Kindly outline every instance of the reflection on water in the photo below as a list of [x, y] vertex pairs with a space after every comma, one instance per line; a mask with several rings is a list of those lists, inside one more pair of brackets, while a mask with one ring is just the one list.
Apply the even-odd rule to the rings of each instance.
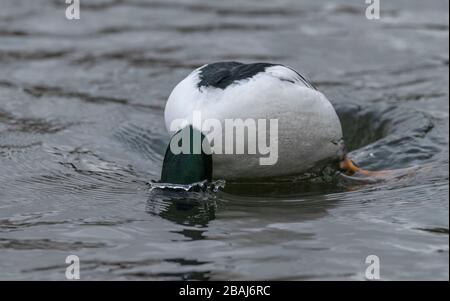
[[[82, 5], [83, 22], [69, 22], [63, 18], [64, 6], [61, 1], [43, 0], [30, 1], [4, 0], [0, 13], [0, 279], [65, 279], [65, 257], [72, 253], [80, 256], [83, 279], [215, 280], [238, 279], [247, 280], [364, 279], [366, 255], [374, 254], [380, 257], [383, 279], [448, 279], [448, 173], [448, 1], [440, 0], [384, 3], [381, 20], [368, 22], [364, 17], [365, 6], [362, 1], [331, 2], [276, 0], [243, 4], [234, 0], [208, 3], [198, 0], [176, 1], [85, 1]], [[204, 183], [191, 189], [166, 189], [156, 182], [160, 176], [162, 160], [169, 138], [164, 128], [163, 112], [165, 101], [172, 88], [194, 68], [206, 63], [220, 60], [267, 61], [289, 65], [309, 75], [313, 83], [332, 101], [341, 119], [350, 156], [366, 169], [401, 169], [387, 177], [365, 178], [340, 175], [330, 168], [287, 178], [219, 183], [212, 187]]]
[[[155, 214], [163, 218], [181, 225], [195, 226], [200, 227], [207, 227], [209, 222], [215, 218], [216, 205], [215, 200], [215, 191], [187, 191], [183, 189], [165, 188], [153, 188], [150, 193], [150, 197], [147, 203], [146, 211], [151, 214]], [[194, 234], [192, 238], [193, 239], [199, 235]]]

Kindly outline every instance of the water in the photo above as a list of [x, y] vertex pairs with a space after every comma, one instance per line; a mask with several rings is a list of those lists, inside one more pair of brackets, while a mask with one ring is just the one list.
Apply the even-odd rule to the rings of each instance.
[[[367, 255], [376, 254], [381, 260], [381, 277], [388, 280], [449, 279], [449, 241], [449, 148], [448, 1], [382, 1], [381, 21], [367, 21], [364, 1], [329, 2], [281, 0], [241, 2], [233, 1], [204, 1], [82, 0], [81, 21], [66, 21], [64, 1], [36, 1], [0, 0], [0, 279], [65, 279], [65, 257], [73, 253], [81, 258], [81, 279], [171, 279], [364, 280]], [[352, 159], [368, 169], [413, 168], [408, 173], [382, 181], [371, 181], [340, 177], [337, 183], [305, 182], [299, 178], [275, 179], [259, 183], [226, 183], [223, 191], [215, 192], [209, 190], [169, 192], [152, 189], [151, 181], [159, 179], [161, 164], [168, 137], [163, 125], [163, 108], [168, 95], [175, 84], [197, 66], [219, 60], [266, 61], [286, 64], [308, 75], [312, 81], [334, 104], [341, 118]]]

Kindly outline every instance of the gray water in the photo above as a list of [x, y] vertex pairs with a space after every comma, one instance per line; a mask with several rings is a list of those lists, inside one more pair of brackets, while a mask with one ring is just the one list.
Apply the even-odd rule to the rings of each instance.
[[[366, 256], [373, 254], [379, 256], [382, 280], [449, 279], [449, 74], [449, 26], [448, 1], [381, 1], [381, 19], [370, 21], [365, 18], [365, 1], [296, 1], [292, 0], [216, 1], [81, 0], [81, 21], [66, 21], [64, 0], [0, 0], [0, 279], [65, 280], [66, 255], [78, 255], [81, 262], [81, 279], [178, 280], [182, 279], [239, 280], [365, 280]], [[305, 181], [298, 178], [275, 179], [257, 183], [226, 183], [222, 191], [196, 193], [151, 191], [149, 182], [159, 179], [162, 160], [168, 137], [163, 125], [163, 109], [170, 90], [195, 67], [221, 60], [262, 61], [286, 64], [304, 73], [334, 104], [342, 121], [351, 157], [360, 165], [367, 169], [413, 168], [401, 176], [375, 182], [342, 177], [332, 183]]]

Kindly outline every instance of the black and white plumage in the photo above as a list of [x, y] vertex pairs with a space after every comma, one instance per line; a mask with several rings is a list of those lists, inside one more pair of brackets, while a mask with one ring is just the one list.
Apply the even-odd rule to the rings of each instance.
[[343, 155], [342, 131], [339, 119], [333, 107], [326, 97], [298, 72], [282, 65], [264, 63], [244, 64], [236, 62], [220, 62], [202, 66], [191, 73], [175, 87], [170, 95], [165, 108], [165, 124], [170, 133], [174, 133], [177, 129], [170, 129], [171, 122], [177, 119], [185, 119], [192, 123], [193, 111], [200, 111], [202, 119], [216, 119], [222, 122], [226, 119], [278, 119], [278, 162], [274, 165], [259, 165], [260, 155], [221, 155], [213, 154], [214, 177], [227, 179], [246, 178], [256, 178], [289, 175], [303, 172], [322, 162], [341, 159]]
[[[213, 87], [223, 89], [236, 82], [250, 78], [261, 72], [265, 72], [266, 68], [280, 66], [275, 64], [267, 63], [261, 63], [245, 64], [237, 62], [220, 62], [206, 65], [200, 68], [200, 81], [197, 85], [199, 88], [204, 87]], [[281, 74], [277, 77], [282, 81], [286, 81], [294, 83], [300, 79], [305, 85], [311, 88], [315, 88], [302, 75], [291, 69], [297, 75], [289, 74], [284, 78]]]

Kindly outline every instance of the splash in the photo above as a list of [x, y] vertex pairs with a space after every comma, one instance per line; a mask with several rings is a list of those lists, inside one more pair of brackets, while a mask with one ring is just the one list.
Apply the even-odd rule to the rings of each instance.
[[225, 188], [225, 180], [217, 180], [209, 182], [205, 180], [205, 181], [196, 182], [191, 184], [177, 184], [167, 183], [151, 182], [149, 183], [151, 192], [157, 190], [183, 191], [190, 192], [208, 192], [215, 193]]

